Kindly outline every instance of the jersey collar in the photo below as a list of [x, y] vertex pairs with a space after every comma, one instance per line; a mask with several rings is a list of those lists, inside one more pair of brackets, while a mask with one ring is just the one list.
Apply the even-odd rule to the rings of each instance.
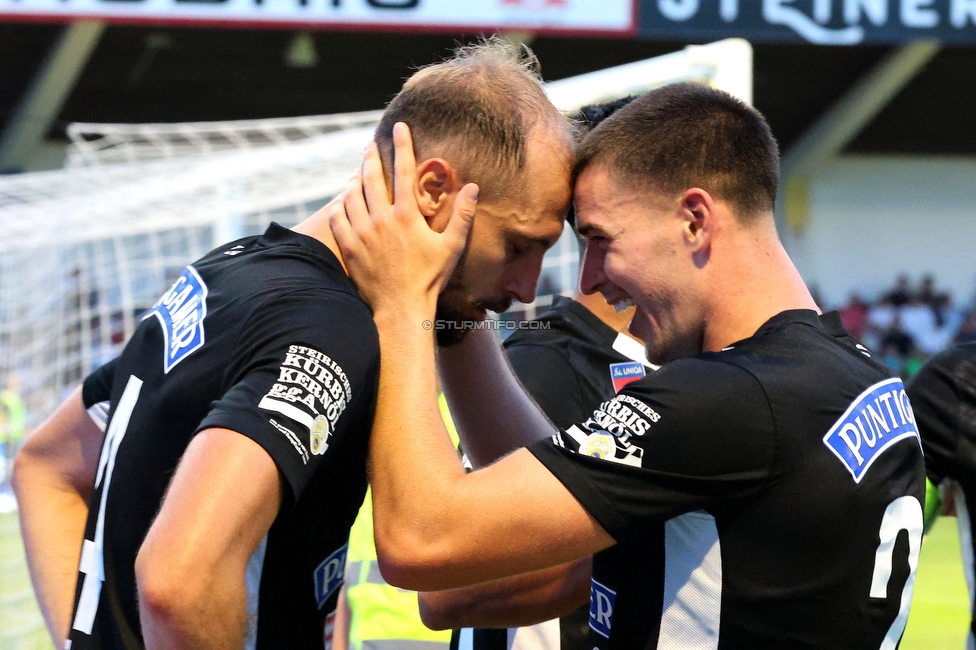
[[731, 349], [750, 339], [761, 336], [766, 333], [792, 323], [803, 324], [819, 329], [832, 336], [846, 336], [847, 333], [843, 326], [838, 312], [833, 311], [819, 316], [815, 311], [806, 309], [784, 310], [767, 321], [750, 337], [736, 342], [724, 349]]

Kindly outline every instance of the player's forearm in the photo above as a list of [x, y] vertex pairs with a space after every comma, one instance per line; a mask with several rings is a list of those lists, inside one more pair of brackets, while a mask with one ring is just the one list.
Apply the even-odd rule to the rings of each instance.
[[88, 513], [87, 500], [64, 481], [63, 477], [56, 472], [49, 471], [35, 458], [22, 454], [16, 461], [14, 488], [17, 495], [20, 522], [32, 584], [49, 632], [56, 647], [63, 647], [69, 631], [83, 538]]
[[587, 557], [573, 562], [530, 573], [462, 588], [433, 592], [423, 592], [419, 594], [420, 611], [423, 622], [431, 629], [454, 629], [462, 627], [494, 628], [499, 627], [516, 627], [534, 624], [564, 615], [588, 601], [592, 566], [591, 558]]
[[[374, 528], [379, 564], [388, 583], [410, 590], [435, 590], [465, 586], [557, 565], [592, 553], [606, 545], [609, 535], [589, 537], [569, 530], [596, 529], [596, 525], [555, 478], [528, 451], [520, 451], [487, 468], [465, 475], [446, 431], [437, 403], [433, 337], [415, 324], [424, 320], [399, 309], [391, 318], [376, 312], [382, 363], [378, 402], [371, 440], [371, 479], [373, 492]], [[543, 521], [537, 514], [551, 508], [566, 508], [569, 514], [556, 523]], [[553, 539], [569, 540], [553, 549]]]
[[472, 331], [463, 343], [440, 350], [438, 361], [443, 385], [462, 443], [462, 447], [475, 468], [486, 466], [517, 449], [531, 444], [553, 433], [552, 426], [535, 404], [525, 393], [512, 372], [495, 336], [489, 330]]
[[93, 486], [103, 434], [86, 412], [79, 387], [27, 439], [16, 458], [12, 483], [18, 502], [19, 516], [32, 583], [50, 634], [57, 647], [63, 647], [70, 627], [83, 538], [88, 514], [88, 500]]
[[370, 470], [374, 515], [374, 530], [380, 566], [387, 580], [396, 585], [398, 576], [389, 574], [406, 564], [423, 563], [422, 554], [449, 536], [455, 523], [448, 518], [446, 497], [464, 473], [439, 412], [437, 400], [434, 339], [420, 327], [427, 314], [396, 309], [388, 314], [375, 313], [379, 336], [382, 369], [370, 448]]
[[[154, 569], [137, 566], [140, 618], [146, 650], [218, 650], [243, 647], [247, 625], [246, 592], [243, 567], [226, 567], [183, 574], [177, 577], [168, 576], [165, 566]], [[150, 578], [148, 573], [157, 573]]]

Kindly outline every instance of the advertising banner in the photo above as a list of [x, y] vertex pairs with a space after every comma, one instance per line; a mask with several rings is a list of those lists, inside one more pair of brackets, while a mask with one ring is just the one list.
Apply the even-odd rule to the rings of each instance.
[[521, 30], [551, 33], [633, 34], [636, 28], [636, 0], [231, 0], [0, 0], [0, 17], [45, 20], [70, 20], [76, 18], [93, 18], [116, 22], [142, 23], [163, 22], [167, 23], [305, 25], [312, 27], [339, 27], [418, 31]]
[[640, 37], [703, 42], [736, 36], [753, 41], [780, 42], [804, 42], [827, 45], [854, 45], [864, 43], [900, 43], [918, 39], [935, 39], [947, 44], [976, 44], [976, 0], [642, 0], [640, 4], [639, 33]]

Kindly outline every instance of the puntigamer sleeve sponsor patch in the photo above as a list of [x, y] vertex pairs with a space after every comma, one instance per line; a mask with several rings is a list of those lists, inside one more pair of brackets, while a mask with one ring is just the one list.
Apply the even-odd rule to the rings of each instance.
[[313, 455], [323, 455], [327, 450], [338, 419], [352, 399], [351, 385], [343, 369], [327, 355], [315, 349], [300, 345], [290, 345], [279, 368], [277, 377], [271, 388], [258, 405], [263, 410], [278, 413], [303, 426], [308, 431], [308, 447]]
[[851, 474], [855, 482], [859, 483], [874, 461], [896, 442], [912, 436], [921, 445], [913, 411], [902, 381], [896, 377], [872, 385], [858, 396], [839, 420], [835, 423], [824, 437], [823, 442], [845, 466]]
[[164, 373], [168, 374], [178, 363], [203, 346], [205, 342], [204, 320], [207, 313], [207, 303], [208, 287], [193, 266], [188, 266], [172, 286], [142, 318], [146, 319], [155, 316], [161, 324], [164, 340]]

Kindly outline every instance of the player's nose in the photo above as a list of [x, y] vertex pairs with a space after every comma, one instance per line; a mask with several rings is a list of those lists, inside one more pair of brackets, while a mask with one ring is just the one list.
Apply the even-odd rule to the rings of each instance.
[[598, 246], [588, 246], [584, 257], [583, 270], [580, 277], [580, 289], [583, 293], [588, 295], [597, 292], [601, 284], [606, 282], [607, 278], [604, 272], [604, 256]]
[[530, 303], [535, 299], [539, 272], [537, 269], [535, 273], [524, 273], [513, 276], [505, 286], [506, 293], [523, 303]]

